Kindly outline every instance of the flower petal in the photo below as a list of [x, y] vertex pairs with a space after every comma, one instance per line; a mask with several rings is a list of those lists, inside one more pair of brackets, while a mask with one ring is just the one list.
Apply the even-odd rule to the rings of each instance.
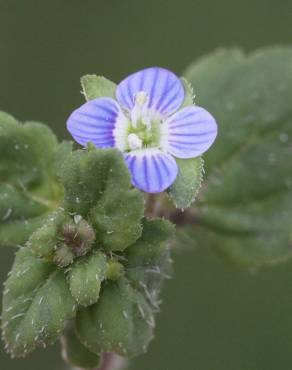
[[99, 98], [97, 99], [91, 100], [80, 107], [71, 114], [67, 122], [67, 129], [73, 137], [75, 141], [84, 146], [89, 142], [93, 143], [98, 147], [104, 148], [117, 146], [114, 133], [116, 126], [121, 126], [121, 120], [125, 117], [116, 101], [110, 98]]
[[175, 112], [182, 104], [184, 99], [185, 93], [183, 85], [179, 78], [173, 73], [165, 69], [157, 67], [151, 67], [153, 68], [148, 68], [133, 74], [124, 79], [118, 86], [116, 92], [116, 96], [119, 103], [124, 107], [130, 110], [135, 106], [135, 97], [137, 93], [143, 91], [147, 93], [149, 98], [148, 104], [148, 108], [152, 109], [158, 112], [162, 115], [167, 116]]
[[217, 135], [217, 125], [215, 120], [211, 114], [203, 108], [195, 106], [190, 106], [179, 111], [172, 116], [165, 122], [163, 126], [161, 144], [162, 148], [176, 157], [181, 158], [189, 158], [196, 157], [208, 150], [213, 143]]
[[172, 184], [177, 177], [178, 169], [176, 162], [172, 156], [157, 149], [141, 149], [143, 150], [138, 150], [125, 154], [125, 159], [132, 176], [132, 184], [139, 189], [149, 193], [158, 193], [162, 192]]

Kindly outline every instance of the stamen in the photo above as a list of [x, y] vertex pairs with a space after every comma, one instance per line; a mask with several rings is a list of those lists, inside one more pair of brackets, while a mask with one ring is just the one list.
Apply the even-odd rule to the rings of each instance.
[[142, 140], [136, 134], [132, 133], [130, 135], [129, 133], [128, 140], [129, 148], [132, 150], [141, 149], [142, 147]]
[[148, 107], [149, 97], [148, 93], [144, 91], [139, 91], [135, 96], [135, 102], [134, 106], [131, 111], [131, 122], [133, 127], [136, 128], [137, 126], [138, 121], [139, 121], [144, 125], [146, 126], [148, 130], [151, 128], [151, 119], [149, 115], [149, 111]]
[[141, 122], [147, 127], [147, 130], [150, 130], [151, 128], [151, 118], [147, 115], [146, 115], [141, 118]]
[[147, 106], [149, 99], [148, 95], [149, 94], [144, 91], [139, 91], [135, 96], [135, 104], [131, 111], [131, 122], [133, 127], [137, 127], [137, 123], [147, 112], [148, 107]]

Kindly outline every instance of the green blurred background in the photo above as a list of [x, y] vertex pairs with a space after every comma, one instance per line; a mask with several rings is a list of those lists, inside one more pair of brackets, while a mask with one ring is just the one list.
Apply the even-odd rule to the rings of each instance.
[[[83, 101], [80, 94], [79, 77], [84, 74], [94, 73], [102, 74], [115, 81], [134, 71], [147, 66], [160, 65], [181, 73], [188, 64], [198, 57], [217, 48], [237, 45], [248, 51], [267, 45], [291, 43], [292, 0], [179, 0], [104, 0], [86, 1], [0, 0], [0, 109], [11, 113], [21, 120], [39, 120], [47, 123], [62, 137], [67, 137], [64, 122], [69, 113]], [[151, 345], [149, 352], [132, 363], [131, 370], [292, 370], [292, 293], [289, 288], [292, 277], [291, 263], [254, 274], [240, 271], [211, 254], [206, 245], [200, 250], [183, 250], [175, 256], [175, 278], [168, 282], [163, 295], [164, 301], [158, 323], [156, 339]], [[0, 349], [0, 370], [64, 370], [57, 346], [45, 351], [39, 351], [24, 360], [12, 360]], [[13, 252], [5, 248], [0, 255], [0, 280], [4, 280], [12, 262]]]

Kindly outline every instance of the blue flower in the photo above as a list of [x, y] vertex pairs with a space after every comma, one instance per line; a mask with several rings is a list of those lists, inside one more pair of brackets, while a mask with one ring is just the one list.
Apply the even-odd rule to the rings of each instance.
[[125, 160], [132, 177], [132, 182], [134, 186], [148, 193], [159, 193], [168, 188], [176, 179], [178, 172], [178, 168], [175, 158], [190, 158], [199, 156], [210, 148], [217, 135], [217, 125], [211, 114], [201, 107], [191, 105], [180, 109], [185, 97], [184, 87], [180, 79], [174, 74], [166, 69], [154, 67], [137, 72], [124, 79], [116, 88], [116, 100], [106, 97], [94, 99], [86, 103], [72, 113], [67, 122], [67, 128], [75, 140], [85, 147], [90, 141], [98, 148], [117, 148], [124, 153]]

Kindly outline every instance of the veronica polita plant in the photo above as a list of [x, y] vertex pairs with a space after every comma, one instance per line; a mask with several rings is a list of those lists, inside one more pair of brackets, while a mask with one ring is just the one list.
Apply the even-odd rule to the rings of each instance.
[[[267, 49], [247, 57], [239, 50], [220, 51], [204, 58], [187, 69], [182, 79], [164, 68], [148, 68], [130, 75], [117, 85], [101, 76], [88, 75], [81, 78], [83, 93], [87, 101], [68, 116], [67, 127], [75, 142], [60, 142], [48, 127], [38, 122], [21, 123], [6, 113], [0, 113], [0, 245], [17, 248], [14, 264], [5, 284], [3, 295], [2, 334], [6, 350], [13, 357], [24, 357], [40, 346], [44, 347], [60, 339], [63, 358], [72, 368], [112, 370], [127, 366], [127, 360], [146, 352], [155, 332], [156, 317], [161, 305], [160, 293], [164, 280], [170, 277], [172, 271], [171, 250], [187, 244], [214, 248], [242, 267], [253, 270], [291, 258], [291, 137], [292, 51], [289, 47]], [[197, 95], [194, 99], [193, 86]]]

